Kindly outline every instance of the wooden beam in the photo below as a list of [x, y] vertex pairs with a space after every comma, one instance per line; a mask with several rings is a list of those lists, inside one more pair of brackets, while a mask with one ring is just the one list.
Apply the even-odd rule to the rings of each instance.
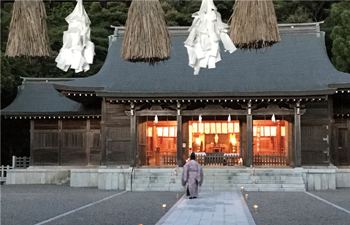
[[177, 164], [180, 168], [183, 164], [183, 154], [182, 137], [182, 117], [181, 113], [180, 116], [178, 113], [177, 118]]
[[134, 112], [130, 117], [130, 135], [131, 139], [130, 146], [130, 165], [133, 166], [136, 159], [137, 148], [138, 144], [137, 135], [137, 129], [136, 116]]
[[300, 106], [300, 102], [297, 102], [295, 108], [294, 128], [294, 155], [293, 153], [294, 159], [294, 167], [301, 167], [301, 123]]
[[247, 161], [246, 165], [249, 166], [253, 165], [253, 122], [251, 110], [251, 103], [248, 103], [247, 116], [247, 153]]
[[107, 117], [106, 112], [106, 106], [107, 104], [104, 98], [101, 105], [101, 124], [100, 131], [101, 133], [100, 148], [101, 159], [100, 166], [106, 166], [107, 164], [107, 137], [106, 139], [107, 131], [106, 121]]

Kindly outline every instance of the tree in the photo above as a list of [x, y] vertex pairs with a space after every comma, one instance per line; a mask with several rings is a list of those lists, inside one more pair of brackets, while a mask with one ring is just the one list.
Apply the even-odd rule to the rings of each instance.
[[333, 4], [331, 8], [331, 19], [334, 26], [331, 34], [331, 38], [333, 41], [332, 53], [333, 55], [332, 61], [335, 67], [339, 70], [345, 72], [350, 72], [350, 26], [349, 28], [350, 20], [350, 1], [345, 1], [347, 2], [342, 2]]

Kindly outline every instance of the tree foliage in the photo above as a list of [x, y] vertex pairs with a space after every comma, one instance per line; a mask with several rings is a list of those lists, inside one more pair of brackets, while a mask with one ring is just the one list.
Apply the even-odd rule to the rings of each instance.
[[333, 56], [332, 61], [336, 68], [341, 71], [350, 73], [350, 25], [349, 27], [350, 21], [350, 1], [345, 1], [347, 2], [343, 2], [337, 3], [332, 5], [331, 10], [331, 21], [334, 26], [331, 34], [331, 38], [333, 41], [333, 45], [332, 50]]

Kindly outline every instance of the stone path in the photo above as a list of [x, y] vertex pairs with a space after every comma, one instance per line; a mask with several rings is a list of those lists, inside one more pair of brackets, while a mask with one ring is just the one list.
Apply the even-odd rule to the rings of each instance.
[[203, 225], [222, 225], [226, 224], [235, 225], [255, 225], [254, 220], [246, 204], [240, 191], [202, 191], [197, 199], [189, 199], [185, 195], [161, 218], [156, 225], [194, 225], [198, 224]]

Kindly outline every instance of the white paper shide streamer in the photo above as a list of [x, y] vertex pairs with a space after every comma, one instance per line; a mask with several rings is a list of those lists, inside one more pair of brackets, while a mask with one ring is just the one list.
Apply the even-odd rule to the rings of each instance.
[[201, 67], [204, 68], [208, 67], [210, 69], [216, 67], [215, 63], [221, 60], [219, 42], [222, 41], [225, 51], [233, 52], [237, 49], [228, 35], [228, 25], [222, 22], [220, 13], [217, 12], [217, 9], [214, 4], [213, 0], [202, 0], [202, 2], [200, 10], [192, 15], [194, 18], [192, 25], [189, 30], [190, 32], [189, 36], [185, 42], [184, 41], [189, 57], [189, 64], [194, 70], [194, 75], [198, 75]]
[[80, 72], [84, 70], [85, 72], [89, 70], [90, 66], [93, 62], [93, 58], [95, 54], [94, 50], [95, 46], [90, 40], [90, 25], [91, 23], [82, 3], [82, 0], [77, 0], [77, 4], [74, 10], [70, 15], [65, 18], [69, 25], [67, 31], [64, 31], [63, 38], [63, 46], [55, 60], [57, 63], [57, 67], [64, 71], [66, 71], [70, 68], [75, 70], [76, 73]]

